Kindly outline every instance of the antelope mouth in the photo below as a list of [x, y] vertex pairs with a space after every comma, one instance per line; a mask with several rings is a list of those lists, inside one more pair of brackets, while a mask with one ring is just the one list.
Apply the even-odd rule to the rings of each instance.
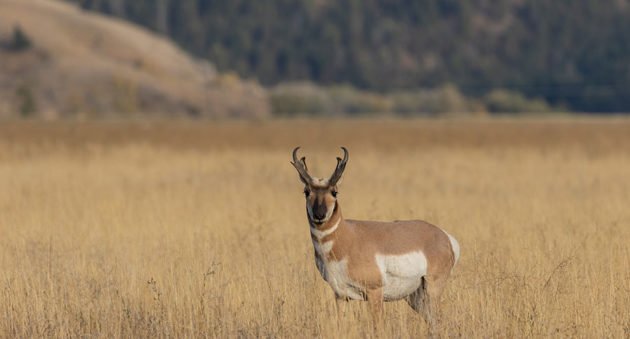
[[315, 225], [319, 226], [323, 225], [326, 221], [325, 219], [314, 219], [313, 222]]

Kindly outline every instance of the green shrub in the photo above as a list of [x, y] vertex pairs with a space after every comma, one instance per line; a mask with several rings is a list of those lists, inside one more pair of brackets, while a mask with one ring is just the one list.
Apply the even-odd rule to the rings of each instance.
[[393, 93], [390, 97], [393, 104], [393, 111], [398, 114], [407, 116], [416, 115], [435, 115], [447, 113], [455, 113], [474, 112], [480, 109], [474, 100], [466, 98], [454, 85], [447, 84], [447, 85], [434, 89], [423, 89], [412, 91], [405, 91]]
[[22, 117], [29, 117], [35, 113], [37, 109], [37, 104], [31, 89], [29, 85], [22, 85], [17, 88], [16, 93], [18, 109], [19, 112]]
[[318, 115], [330, 113], [331, 109], [330, 97], [319, 87], [310, 83], [290, 83], [279, 85], [270, 91], [270, 100], [273, 114], [281, 116], [289, 116], [301, 114], [314, 115]]
[[359, 90], [347, 85], [341, 85], [329, 87], [320, 87], [314, 84], [307, 82], [303, 83], [288, 83], [280, 85], [271, 90], [270, 96], [272, 111], [275, 115], [288, 116], [301, 114], [314, 115], [331, 115], [338, 114], [351, 115], [393, 113], [404, 116], [414, 116], [419, 115], [434, 116], [452, 113], [484, 114], [488, 112], [501, 113], [544, 112], [551, 112], [555, 109], [542, 99], [529, 99], [520, 93], [499, 89], [491, 92], [481, 99], [470, 98], [461, 93], [456, 86], [449, 84], [433, 89], [423, 89], [394, 92], [390, 94], [382, 94]]
[[541, 99], [529, 99], [520, 93], [502, 89], [498, 89], [492, 91], [485, 96], [484, 101], [486, 106], [490, 112], [495, 113], [541, 113], [554, 111], [554, 109], [545, 101]]
[[391, 111], [391, 101], [382, 95], [376, 93], [361, 91], [346, 85], [334, 86], [327, 89], [326, 92], [331, 100], [334, 111], [339, 113], [343, 113], [351, 115], [366, 114], [385, 113]]

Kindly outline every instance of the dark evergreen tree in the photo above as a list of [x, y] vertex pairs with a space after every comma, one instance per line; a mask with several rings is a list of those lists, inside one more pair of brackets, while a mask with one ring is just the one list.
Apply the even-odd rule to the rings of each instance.
[[121, 16], [169, 36], [191, 52], [216, 63], [220, 70], [233, 70], [247, 77], [255, 77], [267, 85], [293, 80], [310, 80], [323, 84], [348, 83], [360, 88], [384, 91], [422, 87], [437, 87], [451, 82], [470, 95], [483, 96], [497, 87], [519, 92], [531, 97], [542, 97], [554, 104], [563, 104], [575, 110], [592, 111], [630, 111], [630, 3], [616, 0], [472, 0], [468, 1], [448, 0], [273, 0], [263, 1], [241, 0], [218, 1], [212, 0], [75, 0], [85, 8]]
[[32, 44], [31, 40], [28, 37], [19, 26], [15, 26], [13, 31], [13, 35], [11, 40], [9, 44], [9, 49], [15, 51], [22, 51], [31, 48]]

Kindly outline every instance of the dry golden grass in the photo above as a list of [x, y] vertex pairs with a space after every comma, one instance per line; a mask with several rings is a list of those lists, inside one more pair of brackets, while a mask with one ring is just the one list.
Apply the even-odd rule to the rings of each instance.
[[[5, 337], [370, 337], [369, 315], [363, 303], [353, 303], [340, 331], [336, 329], [333, 295], [315, 268], [300, 184], [289, 162], [291, 147], [301, 144], [315, 174], [326, 175], [333, 169], [338, 144], [350, 147], [350, 159], [339, 195], [346, 217], [373, 219], [422, 218], [442, 226], [459, 239], [463, 254], [443, 297], [443, 336], [472, 338], [551, 337], [616, 338], [630, 337], [630, 123], [623, 120], [610, 122], [427, 122], [309, 121], [244, 123], [61, 124], [16, 123], [0, 125], [0, 336]], [[386, 333], [392, 337], [423, 337], [426, 324], [403, 302], [386, 304]]]

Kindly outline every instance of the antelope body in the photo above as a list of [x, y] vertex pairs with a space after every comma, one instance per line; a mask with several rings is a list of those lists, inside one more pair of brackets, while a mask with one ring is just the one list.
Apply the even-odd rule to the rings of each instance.
[[345, 168], [348, 158], [348, 151], [343, 147], [344, 159], [337, 158], [338, 163], [334, 173], [329, 179], [319, 179], [309, 175], [304, 157], [298, 160], [297, 155], [298, 146], [293, 152], [293, 164], [305, 186], [306, 206], [317, 267], [323, 278], [331, 287], [335, 294], [338, 307], [340, 301], [355, 300], [365, 300], [369, 302], [373, 316], [378, 320], [382, 312], [382, 302], [405, 299], [416, 312], [421, 312], [431, 328], [433, 328], [438, 306], [438, 300], [444, 288], [451, 271], [458, 260], [460, 251], [458, 243], [452, 236], [436, 226], [420, 220], [386, 222], [351, 220], [343, 217], [337, 197], [337, 184]]

